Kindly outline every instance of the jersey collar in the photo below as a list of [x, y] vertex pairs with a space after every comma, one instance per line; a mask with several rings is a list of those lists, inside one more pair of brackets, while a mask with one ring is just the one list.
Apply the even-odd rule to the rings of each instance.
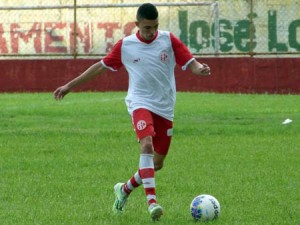
[[137, 31], [136, 35], [139, 40], [144, 43], [149, 44], [153, 42], [156, 38], [158, 35], [158, 30], [156, 33], [153, 39], [148, 41], [143, 39], [141, 36], [139, 31]]

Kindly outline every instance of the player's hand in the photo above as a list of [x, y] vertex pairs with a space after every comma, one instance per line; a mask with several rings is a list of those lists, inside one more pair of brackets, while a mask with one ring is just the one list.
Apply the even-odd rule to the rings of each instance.
[[207, 76], [211, 74], [210, 67], [206, 64], [202, 64], [202, 65], [199, 69], [199, 75]]
[[54, 99], [55, 98], [57, 100], [62, 100], [66, 94], [68, 94], [70, 90], [67, 86], [62, 86], [58, 88], [53, 92]]
[[203, 64], [197, 61], [198, 60], [193, 60], [189, 65], [189, 67], [193, 74], [198, 75], [207, 76], [211, 74], [211, 72], [210, 67], [206, 64], [203, 63]]

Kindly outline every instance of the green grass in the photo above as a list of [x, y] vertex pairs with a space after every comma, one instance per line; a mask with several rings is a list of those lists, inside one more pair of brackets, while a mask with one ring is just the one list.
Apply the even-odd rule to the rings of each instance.
[[[111, 209], [114, 199], [112, 188], [116, 182], [127, 180], [137, 169], [139, 157], [139, 147], [124, 102], [125, 93], [71, 93], [61, 102], [53, 101], [51, 93], [31, 94], [0, 94], [0, 225], [24, 225], [43, 224], [47, 225], [70, 224], [132, 225], [153, 224], [147, 213], [146, 201], [142, 188], [135, 191], [129, 199], [124, 215], [119, 217], [112, 214]], [[219, 200], [222, 210], [220, 219], [208, 224], [229, 225], [296, 225], [300, 223], [300, 95], [252, 95], [228, 94], [178, 93], [174, 126], [174, 134], [169, 155], [166, 160], [164, 169], [156, 174], [158, 200], [165, 209], [165, 214], [159, 224], [182, 225], [195, 224], [189, 213], [190, 202], [197, 194], [206, 193], [213, 195]], [[294, 121], [287, 125], [280, 124], [288, 117]]]

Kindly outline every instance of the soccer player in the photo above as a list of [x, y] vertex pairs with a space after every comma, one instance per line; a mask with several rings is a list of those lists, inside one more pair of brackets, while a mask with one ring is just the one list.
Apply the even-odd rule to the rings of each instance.
[[169, 149], [171, 141], [173, 125], [174, 110], [176, 95], [174, 68], [176, 64], [180, 65], [183, 70], [189, 69], [193, 74], [206, 76], [210, 74], [210, 68], [205, 64], [199, 63], [192, 55], [188, 49], [173, 33], [166, 31], [158, 30], [159, 22], [157, 9], [153, 4], [145, 3], [138, 8], [136, 16], [136, 25], [138, 29], [137, 33], [133, 34], [122, 39], [117, 42], [110, 53], [100, 61], [92, 65], [83, 73], [66, 84], [58, 88], [54, 92], [54, 99], [61, 100], [73, 88], [101, 74], [106, 70], [117, 71], [120, 67], [124, 66], [129, 74], [129, 83], [128, 92], [125, 100], [128, 111], [131, 116], [135, 132], [140, 145], [139, 168], [127, 182], [123, 183], [118, 183], [114, 186], [115, 200], [113, 207], [113, 211], [117, 213], [121, 213], [129, 195], [136, 188], [143, 185], [148, 205], [148, 210], [150, 215], [153, 220], [159, 220], [163, 213], [163, 209], [157, 202], [155, 186], [155, 172], [162, 169], [164, 161]]

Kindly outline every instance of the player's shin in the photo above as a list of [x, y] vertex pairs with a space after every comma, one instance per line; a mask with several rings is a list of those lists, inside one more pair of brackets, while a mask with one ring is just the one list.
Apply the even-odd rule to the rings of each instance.
[[140, 155], [139, 174], [140, 176], [144, 187], [145, 193], [147, 197], [148, 205], [153, 204], [151, 203], [156, 203], [155, 183], [155, 176], [153, 159], [153, 155], [151, 154], [142, 154]]

